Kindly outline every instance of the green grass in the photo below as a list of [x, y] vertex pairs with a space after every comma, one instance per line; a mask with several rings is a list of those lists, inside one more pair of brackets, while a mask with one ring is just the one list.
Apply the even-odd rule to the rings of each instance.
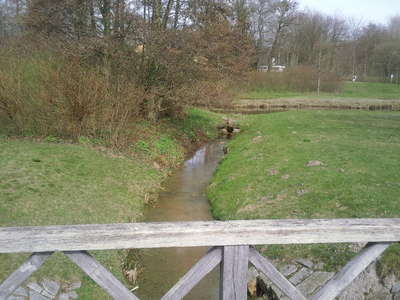
[[[144, 194], [157, 188], [162, 176], [152, 167], [127, 158], [111, 157], [81, 145], [37, 143], [31, 141], [0, 139], [0, 226], [27, 226], [129, 222], [138, 220], [142, 211]], [[84, 277], [70, 262], [61, 255], [57, 255], [48, 262], [39, 272], [37, 276], [48, 276], [66, 281]], [[121, 261], [122, 252], [117, 251], [106, 251], [95, 254], [98, 259], [122, 278]], [[0, 256], [0, 282], [25, 259], [26, 255], [4, 255]], [[104, 297], [101, 291], [86, 279], [83, 290], [79, 293], [85, 295], [85, 290], [93, 296], [85, 299]]]
[[253, 99], [274, 99], [295, 98], [299, 97], [322, 98], [346, 98], [369, 99], [400, 99], [400, 86], [395, 84], [367, 82], [345, 82], [342, 91], [337, 93], [323, 93], [319, 96], [314, 92], [304, 93], [292, 91], [275, 91], [272, 89], [259, 89], [245, 93], [240, 98]]
[[400, 99], [400, 85], [394, 84], [385, 83], [363, 82], [358, 82], [354, 83], [350, 82], [345, 82], [344, 88], [342, 92], [338, 94], [339, 97], [350, 98], [358, 98], [389, 99]]
[[[398, 201], [400, 190], [399, 174], [400, 166], [400, 113], [383, 113], [343, 111], [302, 111], [253, 116], [249, 116], [243, 123], [243, 132], [229, 143], [229, 153], [221, 163], [208, 190], [214, 216], [219, 219], [254, 219], [317, 218], [400, 217], [400, 207]], [[322, 245], [314, 246], [267, 247], [267, 255], [274, 257], [287, 259], [305, 257], [311, 257], [325, 262], [328, 269], [335, 269], [344, 263], [354, 254], [348, 245]], [[386, 266], [386, 270], [400, 273], [400, 255], [396, 256], [395, 263]], [[307, 167], [306, 163], [312, 160], [322, 161], [324, 165], [319, 167]]]
[[[219, 115], [196, 109], [190, 109], [185, 120], [167, 120], [158, 125], [143, 122], [132, 126], [132, 145], [123, 153], [115, 153], [101, 145], [101, 141], [96, 141], [83, 137], [79, 139], [81, 144], [70, 144], [57, 137], [48, 137], [37, 139], [30, 137], [24, 139], [7, 137], [7, 132], [1, 132], [0, 139], [0, 226], [33, 226], [75, 224], [136, 222], [141, 219], [144, 201], [149, 195], [155, 197], [162, 181], [171, 170], [183, 161], [188, 144], [215, 137], [217, 133], [216, 124], [220, 122]], [[102, 290], [61, 254], [57, 253], [48, 260], [42, 269], [35, 273], [36, 278], [47, 277], [65, 282], [82, 280], [82, 287], [78, 291], [80, 299], [109, 299]], [[125, 251], [99, 251], [93, 253], [98, 260], [120, 279], [124, 281], [122, 271], [126, 255]], [[28, 255], [10, 254], [0, 254], [0, 283], [26, 259]], [[155, 167], [154, 160], [158, 163], [160, 168]]]
[[190, 142], [198, 142], [205, 138], [208, 139], [213, 139], [217, 138], [218, 132], [216, 129], [216, 126], [221, 123], [221, 115], [204, 110], [195, 108], [188, 109], [187, 117], [182, 120], [168, 120], [175, 125], [175, 129], [182, 137], [182, 133], [192, 140]]

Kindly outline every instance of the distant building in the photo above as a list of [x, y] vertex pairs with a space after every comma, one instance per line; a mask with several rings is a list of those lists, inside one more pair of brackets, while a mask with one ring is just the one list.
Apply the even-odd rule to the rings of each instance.
[[[286, 66], [280, 65], [273, 65], [272, 68], [271, 72], [284, 72], [286, 70]], [[267, 72], [268, 70], [268, 65], [261, 65], [259, 66], [258, 67], [258, 71], [261, 72]]]
[[258, 66], [258, 72], [267, 72], [268, 70], [268, 65], [262, 65]]
[[[286, 66], [284, 65], [278, 64], [280, 63], [280, 59], [275, 57], [272, 57], [272, 68], [271, 72], [283, 72], [286, 70]], [[269, 67], [268, 66], [268, 57], [266, 56], [264, 57], [259, 62], [259, 64], [257, 70], [260, 72], [268, 72]]]
[[286, 66], [280, 65], [275, 65], [273, 66], [272, 67], [272, 72], [284, 72], [286, 70]]

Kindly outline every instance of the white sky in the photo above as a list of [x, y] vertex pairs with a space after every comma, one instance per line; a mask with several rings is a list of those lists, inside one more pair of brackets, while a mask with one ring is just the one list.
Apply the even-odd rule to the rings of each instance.
[[400, 15], [400, 0], [298, 0], [301, 8], [307, 8], [331, 15], [342, 15], [348, 17], [353, 17], [357, 19], [362, 19], [365, 23], [372, 22], [383, 24], [386, 24], [390, 17], [396, 15]]

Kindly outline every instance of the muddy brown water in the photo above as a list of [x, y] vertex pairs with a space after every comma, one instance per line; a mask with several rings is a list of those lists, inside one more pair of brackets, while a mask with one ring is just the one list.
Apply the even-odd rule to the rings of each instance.
[[[206, 189], [217, 166], [223, 155], [223, 142], [217, 141], [206, 145], [200, 149], [189, 159], [185, 162], [184, 166], [168, 179], [156, 205], [145, 210], [145, 222], [182, 221], [205, 221], [213, 219], [210, 211], [210, 207], [206, 195]], [[199, 247], [192, 248], [178, 248], [150, 249], [142, 250], [140, 264], [144, 268], [138, 279], [138, 289], [135, 293], [142, 299], [147, 300], [160, 299], [206, 252], [209, 248]], [[219, 288], [219, 271], [217, 267], [201, 281], [184, 299], [197, 300], [218, 300]]]

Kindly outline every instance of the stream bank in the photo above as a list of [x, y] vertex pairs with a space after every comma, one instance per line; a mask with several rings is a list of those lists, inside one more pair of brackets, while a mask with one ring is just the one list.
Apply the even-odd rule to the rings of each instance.
[[[146, 222], [213, 220], [206, 194], [206, 189], [223, 154], [224, 142], [216, 141], [207, 144], [201, 148], [189, 159], [185, 163], [182, 168], [168, 178], [155, 206], [146, 208], [144, 214]], [[140, 251], [140, 265], [143, 271], [139, 274], [137, 295], [143, 299], [160, 299], [206, 252], [208, 248], [200, 247], [190, 248], [148, 249]], [[217, 268], [199, 283], [185, 299], [202, 300], [218, 299], [219, 273]]]

